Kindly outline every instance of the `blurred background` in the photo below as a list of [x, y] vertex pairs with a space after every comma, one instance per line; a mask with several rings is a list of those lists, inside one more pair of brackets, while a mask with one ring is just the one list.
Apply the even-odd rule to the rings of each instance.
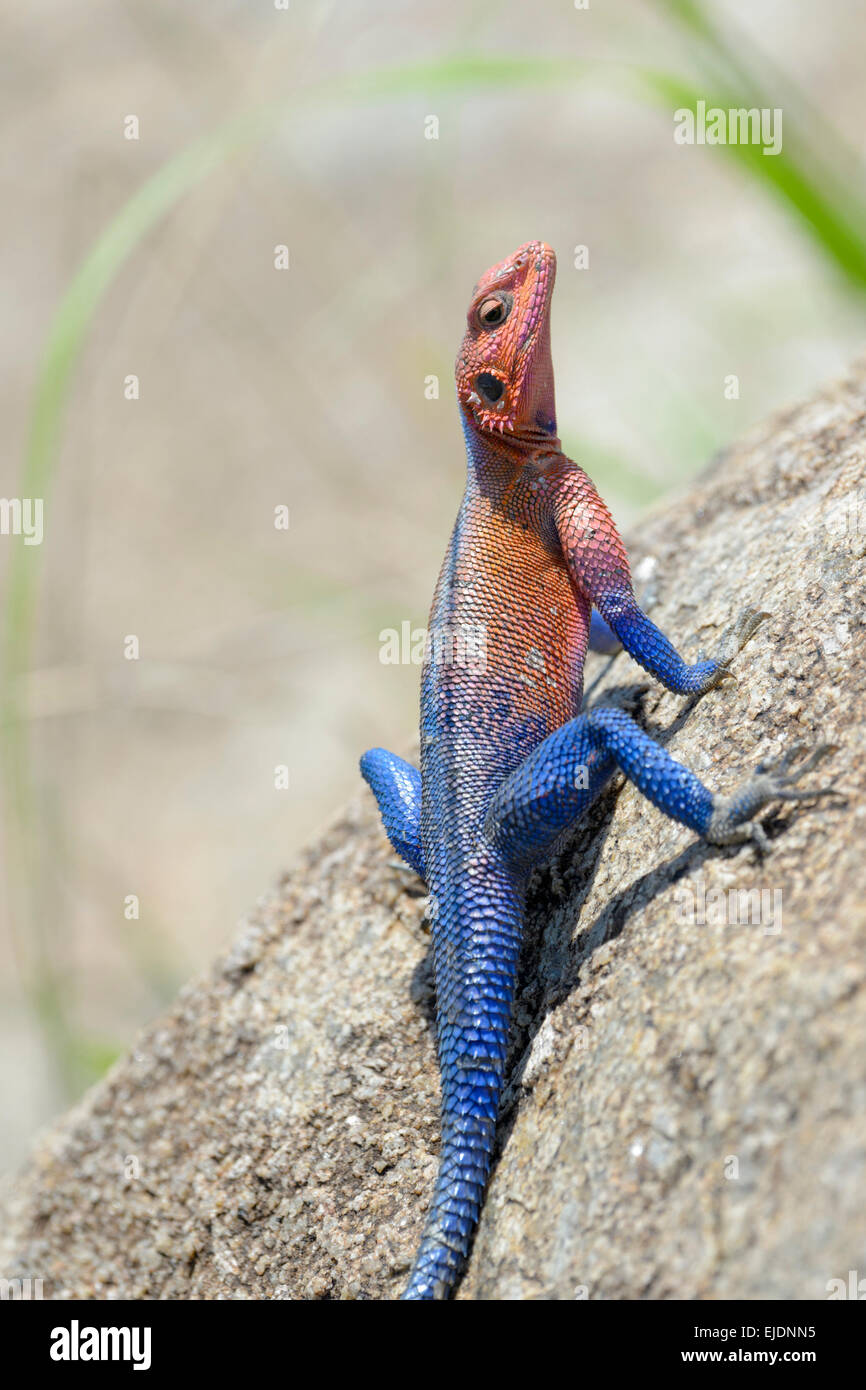
[[[31, 0], [0, 17], [0, 158], [3, 175], [0, 496], [44, 498], [44, 544], [1, 534], [3, 874], [0, 883], [0, 1169], [20, 1161], [35, 1128], [79, 1095], [231, 934], [235, 922], [358, 785], [357, 756], [371, 743], [403, 747], [415, 731], [418, 667], [380, 663], [380, 631], [423, 623], [461, 490], [464, 461], [451, 375], [469, 294], [480, 272], [530, 238], [551, 242], [561, 258], [553, 322], [560, 430], [566, 450], [590, 470], [624, 526], [761, 417], [833, 375], [863, 346], [866, 281], [866, 19], [858, 0], [619, 0], [582, 9], [569, 0], [332, 3], [328, 0], [79, 1]], [[675, 144], [673, 112], [696, 101], [783, 109], [783, 151]], [[289, 529], [274, 526], [277, 507], [289, 508]]]

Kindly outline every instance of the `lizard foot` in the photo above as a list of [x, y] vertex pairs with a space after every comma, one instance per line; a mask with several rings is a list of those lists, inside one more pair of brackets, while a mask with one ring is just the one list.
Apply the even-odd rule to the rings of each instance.
[[726, 683], [737, 684], [737, 678], [730, 669], [731, 663], [753, 635], [762, 622], [770, 616], [768, 612], [749, 606], [741, 612], [735, 622], [723, 632], [712, 659], [715, 664], [715, 669], [708, 677], [704, 690], [713, 689]]
[[801, 743], [792, 745], [778, 760], [761, 762], [753, 774], [731, 794], [714, 798], [714, 808], [703, 836], [711, 843], [721, 845], [736, 844], [753, 841], [761, 852], [768, 852], [770, 843], [762, 824], [750, 819], [769, 802], [775, 800], [792, 801], [840, 794], [832, 783], [819, 788], [799, 788], [794, 785], [821, 760], [838, 749], [832, 744], [819, 745], [790, 771], [792, 764], [806, 746]]

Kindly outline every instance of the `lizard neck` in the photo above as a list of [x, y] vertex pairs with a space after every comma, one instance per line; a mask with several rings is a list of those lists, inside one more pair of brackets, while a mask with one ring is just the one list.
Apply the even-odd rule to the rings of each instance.
[[466, 447], [469, 483], [476, 482], [483, 491], [485, 483], [497, 482], [508, 483], [527, 463], [540, 462], [561, 454], [561, 442], [555, 431], [555, 422], [551, 430], [527, 425], [518, 432], [499, 433], [479, 428], [470, 409], [461, 406], [461, 417]]

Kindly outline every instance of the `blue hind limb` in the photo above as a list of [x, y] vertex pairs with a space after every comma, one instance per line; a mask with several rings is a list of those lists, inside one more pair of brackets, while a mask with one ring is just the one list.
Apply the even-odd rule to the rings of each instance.
[[763, 763], [728, 796], [713, 792], [647, 734], [622, 710], [601, 708], [571, 720], [545, 739], [503, 783], [490, 804], [484, 826], [485, 839], [515, 868], [526, 869], [537, 863], [576, 819], [586, 810], [617, 765], [641, 792], [669, 817], [687, 826], [709, 842], [723, 846], [753, 840], [761, 851], [770, 845], [764, 829], [752, 819], [768, 802], [818, 798], [834, 794], [834, 786], [799, 789], [794, 785], [833, 749], [833, 745], [819, 744], [805, 760], [795, 761], [803, 749], [796, 745], [774, 763]]
[[713, 793], [693, 774], [644, 732], [627, 713], [618, 709], [598, 709], [571, 720], [548, 737], [504, 782], [492, 800], [485, 821], [485, 837], [516, 867], [530, 867], [547, 853], [561, 834], [586, 810], [616, 767], [620, 768], [645, 796], [669, 816], [703, 835], [707, 830], [716, 805]]
[[396, 755], [382, 748], [373, 748], [364, 753], [360, 761], [361, 772], [375, 796], [386, 833], [393, 848], [402, 859], [424, 879], [424, 860], [421, 842], [421, 774], [416, 768]]

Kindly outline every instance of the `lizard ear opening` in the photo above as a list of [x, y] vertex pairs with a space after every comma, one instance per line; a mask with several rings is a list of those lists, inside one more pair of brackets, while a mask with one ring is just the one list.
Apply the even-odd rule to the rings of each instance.
[[484, 372], [476, 376], [475, 385], [482, 398], [490, 404], [495, 404], [501, 400], [505, 390], [504, 383], [490, 373]]

